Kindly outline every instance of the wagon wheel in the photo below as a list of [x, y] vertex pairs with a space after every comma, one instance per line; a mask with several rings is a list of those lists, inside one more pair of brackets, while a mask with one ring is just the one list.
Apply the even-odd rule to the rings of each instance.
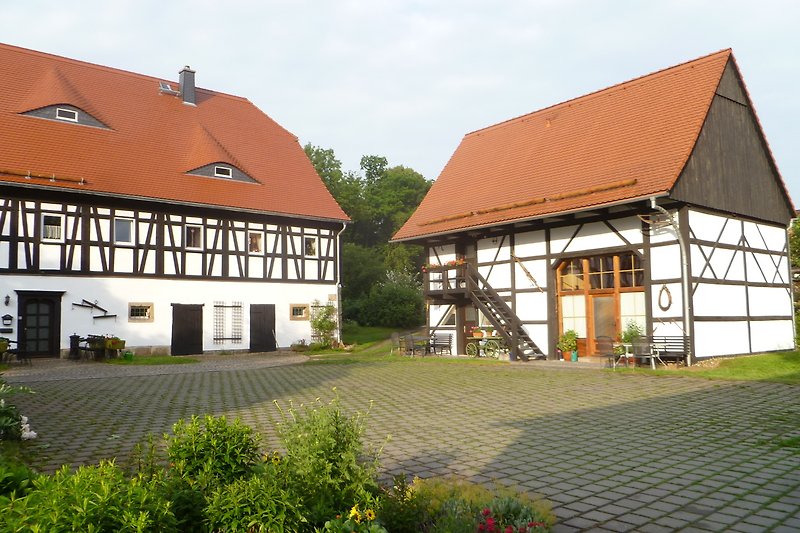
[[498, 342], [494, 340], [488, 340], [484, 347], [484, 354], [488, 357], [497, 358], [499, 353], [500, 347]]
[[471, 342], [469, 342], [466, 346], [466, 354], [470, 357], [476, 357], [478, 354], [478, 347], [475, 343]]

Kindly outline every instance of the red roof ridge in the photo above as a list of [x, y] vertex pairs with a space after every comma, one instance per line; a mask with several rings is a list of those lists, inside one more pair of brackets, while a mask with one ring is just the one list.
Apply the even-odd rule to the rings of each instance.
[[568, 106], [595, 98], [613, 91], [637, 85], [639, 83], [652, 80], [659, 77], [669, 75], [685, 68], [700, 64], [716, 59], [719, 55], [726, 54], [732, 57], [732, 48], [727, 48], [701, 57], [668, 67], [619, 83], [542, 108], [535, 111], [514, 117], [492, 125], [469, 132], [465, 136], [479, 135], [483, 132], [492, 130], [505, 125], [528, 118], [546, 111]]
[[[0, 48], [6, 48], [12, 51], [23, 53], [48, 59], [60, 61], [65, 63], [132, 77], [145, 80], [160, 81], [176, 84], [176, 80], [139, 73], [124, 69], [106, 66], [91, 62], [39, 51], [0, 42]], [[195, 92], [202, 92], [213, 95], [245, 101], [252, 104], [247, 98], [229, 93], [220, 92], [208, 89], [197, 87]], [[154, 90], [158, 90], [157, 85]]]

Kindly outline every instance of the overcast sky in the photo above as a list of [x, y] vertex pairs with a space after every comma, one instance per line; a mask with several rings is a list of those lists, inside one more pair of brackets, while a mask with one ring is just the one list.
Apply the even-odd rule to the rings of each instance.
[[386, 155], [390, 164], [411, 167], [429, 178], [436, 178], [465, 133], [725, 48], [732, 48], [778, 165], [798, 208], [800, 199], [800, 2], [769, 0], [726, 1], [530, 0], [483, 1], [297, 0], [147, 0], [1, 1], [0, 6], [1, 42], [176, 81], [181, 66], [189, 65], [197, 71], [197, 86], [246, 97], [299, 138], [301, 142], [333, 149], [346, 170], [357, 170], [362, 155]]

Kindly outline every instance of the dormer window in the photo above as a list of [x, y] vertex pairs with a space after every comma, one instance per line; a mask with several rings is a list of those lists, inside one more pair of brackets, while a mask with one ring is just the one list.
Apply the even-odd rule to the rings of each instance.
[[73, 122], [78, 122], [78, 112], [72, 109], [62, 108], [56, 108], [56, 118], [62, 120]]
[[214, 176], [229, 179], [233, 177], [233, 173], [231, 168], [229, 167], [216, 165], [214, 168]]
[[259, 183], [235, 165], [225, 161], [218, 161], [187, 171], [188, 174], [213, 178], [219, 178], [227, 180], [249, 183]]

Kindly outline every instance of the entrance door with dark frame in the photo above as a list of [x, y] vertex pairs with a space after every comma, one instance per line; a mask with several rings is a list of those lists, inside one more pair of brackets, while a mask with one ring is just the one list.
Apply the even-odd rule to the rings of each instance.
[[173, 313], [171, 351], [171, 355], [187, 355], [202, 354], [203, 350], [203, 305], [199, 304], [178, 304], [172, 303]]
[[275, 304], [250, 304], [250, 352], [272, 352], [277, 350], [277, 346], [275, 328]]
[[30, 357], [60, 357], [60, 333], [61, 299], [64, 291], [17, 291], [18, 297], [18, 334], [19, 350]]

